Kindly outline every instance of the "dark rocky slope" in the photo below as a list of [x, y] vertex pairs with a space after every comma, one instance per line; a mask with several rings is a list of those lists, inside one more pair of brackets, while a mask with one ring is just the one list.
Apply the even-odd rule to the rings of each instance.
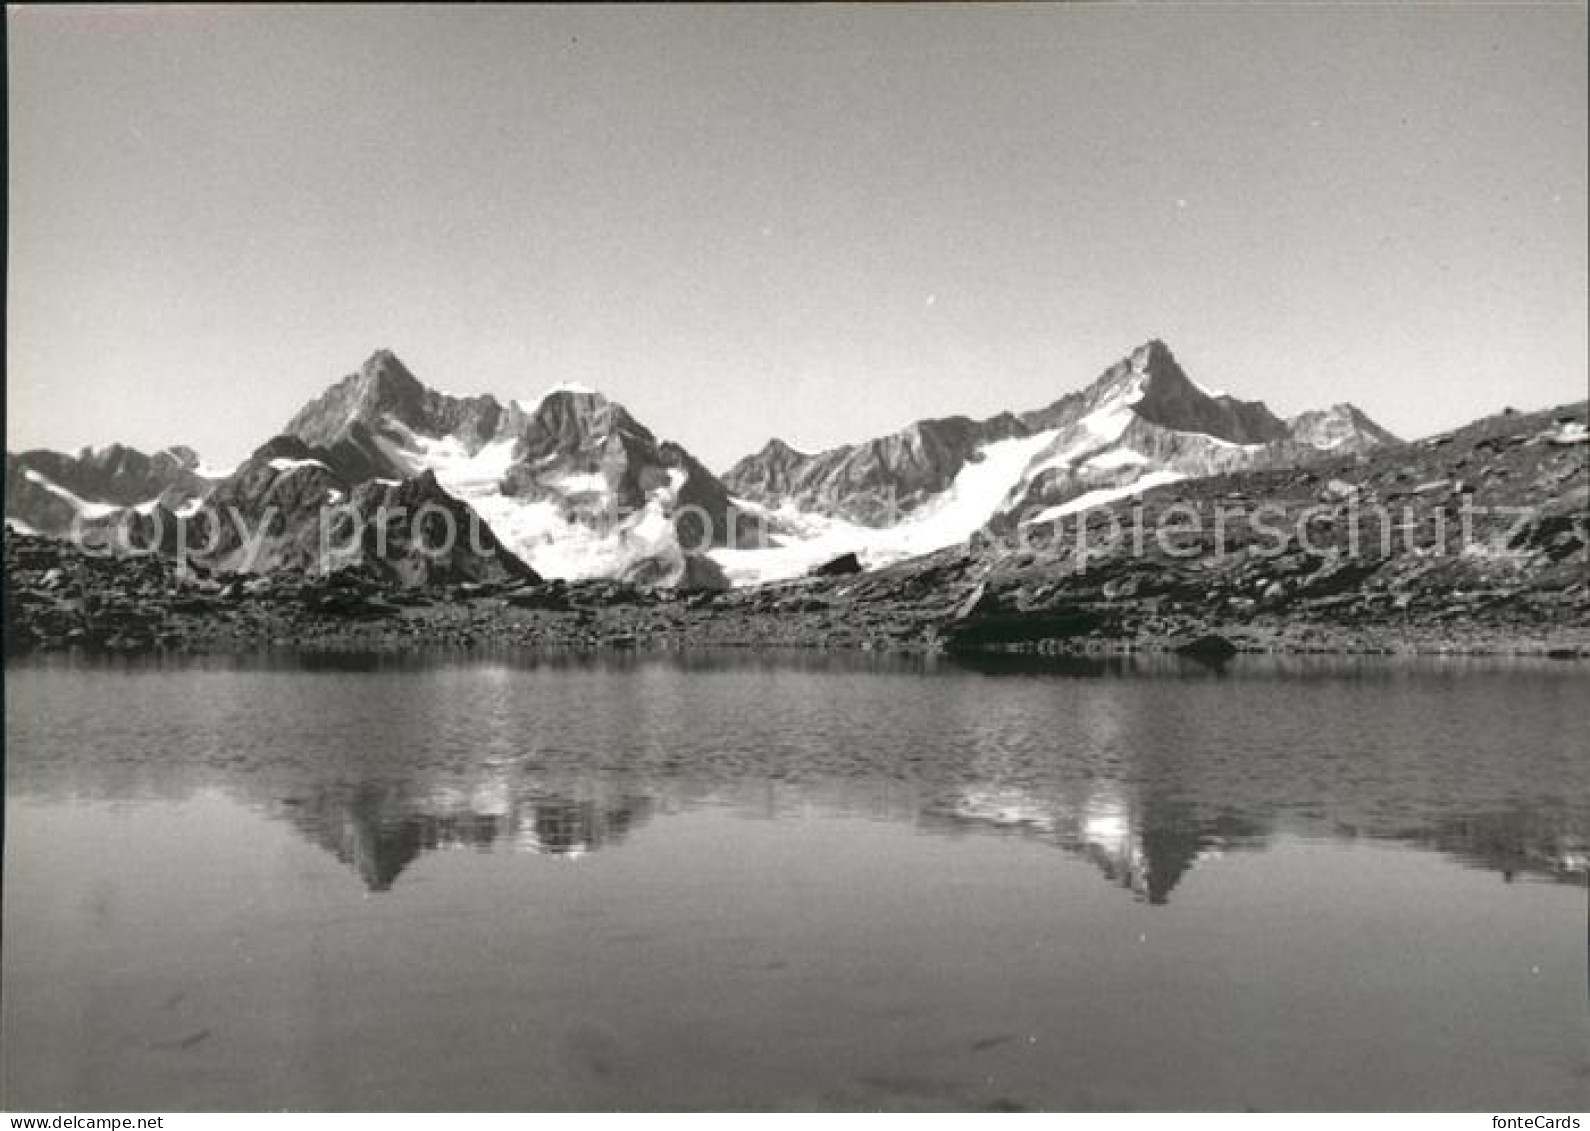
[[1517, 633], [1543, 639], [1559, 629], [1568, 638], [1590, 626], [1586, 571], [1587, 497], [1583, 404], [1530, 415], [1508, 413], [1411, 445], [1331, 460], [1301, 469], [1240, 471], [1177, 483], [1027, 533], [1026, 546], [988, 538], [954, 559], [973, 564], [978, 586], [945, 630], [951, 646], [1028, 646], [1041, 641], [1088, 639], [1167, 640], [1213, 630], [1252, 640], [1330, 638], [1346, 634], [1386, 642], [1435, 638], [1478, 639]]

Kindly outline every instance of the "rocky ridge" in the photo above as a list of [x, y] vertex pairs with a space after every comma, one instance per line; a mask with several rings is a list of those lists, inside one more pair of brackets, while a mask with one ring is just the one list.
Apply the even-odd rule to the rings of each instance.
[[208, 493], [220, 476], [202, 466], [196, 453], [185, 447], [172, 447], [150, 455], [116, 443], [102, 449], [85, 448], [75, 456], [47, 450], [7, 453], [5, 488], [7, 520], [41, 532], [64, 533], [77, 524], [91, 523], [125, 509], [147, 513], [159, 505], [177, 512]]
[[736, 495], [768, 507], [806, 511], [867, 526], [885, 526], [927, 505], [952, 487], [962, 470], [989, 457], [990, 446], [1024, 438], [1036, 441], [1022, 451], [1018, 472], [988, 517], [1008, 525], [1096, 492], [1154, 483], [1149, 477], [1194, 477], [1241, 468], [1292, 465], [1323, 457], [1356, 453], [1399, 442], [1354, 406], [1342, 404], [1282, 421], [1261, 402], [1244, 401], [1204, 389], [1190, 379], [1162, 340], [1150, 340], [1104, 372], [1094, 383], [1037, 410], [1020, 414], [1003, 413], [982, 421], [956, 417], [918, 422], [890, 436], [814, 454], [801, 453], [777, 438], [727, 471], [723, 481]]
[[[542, 559], [560, 576], [609, 576], [651, 585], [727, 585], [706, 552], [760, 536], [764, 520], [740, 509], [719, 480], [681, 445], [657, 437], [622, 406], [589, 389], [560, 385], [534, 402], [451, 396], [425, 386], [389, 350], [382, 350], [293, 415], [284, 428], [230, 473], [209, 472], [184, 448], [150, 457], [118, 447], [71, 457], [46, 451], [7, 456], [7, 517], [18, 530], [163, 551], [202, 545], [201, 564], [229, 570], [325, 569], [315, 554], [325, 520], [345, 521], [328, 509], [378, 500], [395, 484], [456, 517], [458, 530], [479, 529], [489, 550], [458, 554], [448, 568], [453, 574], [488, 572], [503, 553], [519, 563]], [[388, 564], [400, 576], [431, 567], [406, 550]], [[272, 525], [255, 533], [267, 514]]]
[[1246, 467], [1288, 466], [1395, 442], [1352, 406], [1338, 406], [1283, 422], [1263, 405], [1209, 392], [1190, 381], [1164, 343], [1151, 340], [1091, 384], [1031, 413], [921, 421], [891, 436], [809, 457], [776, 440], [720, 479], [678, 444], [659, 438], [621, 405], [580, 386], [560, 385], [533, 401], [452, 396], [424, 385], [390, 350], [381, 350], [295, 413], [279, 434], [230, 474], [211, 473], [183, 448], [148, 457], [118, 447], [74, 458], [44, 451], [8, 457], [7, 512], [21, 530], [60, 535], [72, 533], [169, 549], [173, 540], [188, 546], [219, 515], [248, 527], [266, 510], [281, 522], [259, 540], [222, 528], [214, 560], [226, 568], [309, 568], [321, 513], [363, 485], [400, 483], [430, 475], [426, 491], [438, 506], [473, 515], [508, 552], [548, 577], [617, 579], [661, 588], [712, 587], [787, 579], [848, 552], [868, 569], [960, 543], [986, 525], [1005, 530], [1145, 490], [1159, 483]]

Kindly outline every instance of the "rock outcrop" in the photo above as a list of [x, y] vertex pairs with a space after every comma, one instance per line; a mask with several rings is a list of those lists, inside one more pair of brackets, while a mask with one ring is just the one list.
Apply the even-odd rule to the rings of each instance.
[[295, 437], [280, 436], [265, 444], [216, 488], [197, 512], [181, 518], [159, 548], [216, 571], [258, 574], [281, 570], [323, 574], [352, 567], [405, 586], [471, 581], [529, 580], [537, 577], [468, 506], [447, 493], [430, 473], [399, 479], [354, 479], [333, 449], [314, 447]]

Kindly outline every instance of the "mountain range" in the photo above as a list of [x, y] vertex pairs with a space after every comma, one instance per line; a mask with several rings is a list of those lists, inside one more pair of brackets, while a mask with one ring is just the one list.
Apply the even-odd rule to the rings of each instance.
[[[1189, 378], [1166, 345], [1154, 339], [1132, 351], [1090, 384], [1038, 409], [977, 420], [960, 416], [919, 421], [890, 435], [809, 455], [776, 438], [719, 477], [677, 443], [659, 438], [619, 403], [578, 385], [558, 385], [534, 401], [452, 396], [424, 385], [391, 351], [381, 350], [298, 412], [236, 469], [214, 470], [183, 446], [148, 455], [117, 445], [72, 455], [40, 450], [6, 454], [6, 521], [29, 534], [120, 536], [170, 552], [178, 548], [218, 569], [247, 572], [357, 566], [406, 584], [536, 578], [614, 578], [647, 587], [716, 588], [799, 576], [836, 560], [866, 569], [963, 543], [980, 530], [1047, 522], [1169, 482], [1246, 469], [1283, 468], [1400, 443], [1353, 405], [1339, 404], [1282, 420], [1262, 404], [1211, 391]], [[440, 556], [426, 552], [441, 539], [390, 521], [395, 507], [428, 511], [427, 524], [481, 530]]]

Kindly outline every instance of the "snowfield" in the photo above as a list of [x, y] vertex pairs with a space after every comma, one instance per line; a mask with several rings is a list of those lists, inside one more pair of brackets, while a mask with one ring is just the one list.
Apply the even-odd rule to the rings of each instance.
[[[845, 553], [854, 552], [864, 567], [873, 568], [963, 543], [1000, 511], [1018, 504], [1038, 478], [1048, 472], [1067, 471], [1084, 473], [1122, 471], [1152, 465], [1152, 458], [1131, 448], [1115, 447], [1137, 417], [1134, 407], [1146, 394], [1147, 374], [1141, 374], [1071, 426], [984, 445], [943, 494], [916, 510], [895, 526], [879, 529], [785, 507], [771, 509], [736, 500], [745, 510], [766, 515], [796, 534], [762, 549], [722, 549], [710, 554], [737, 587], [798, 577]], [[1040, 512], [1023, 525], [1042, 523], [1100, 506], [1185, 477], [1176, 471], [1152, 470], [1128, 484], [1094, 490]]]
[[[645, 558], [659, 558], [676, 568], [683, 568], [684, 556], [668, 516], [687, 473], [672, 470], [669, 483], [653, 491], [639, 513], [618, 515], [606, 477], [597, 472], [547, 475], [544, 485], [566, 496], [576, 496], [583, 521], [572, 517], [557, 499], [530, 500], [504, 494], [499, 486], [514, 464], [518, 437], [509, 436], [490, 442], [473, 454], [455, 437], [432, 438], [416, 433], [388, 417], [374, 435], [384, 454], [409, 475], [431, 471], [443, 489], [472, 508], [506, 546], [544, 577], [572, 580], [615, 576]], [[550, 392], [579, 389], [562, 386]]]
[[1134, 450], [1122, 448], [1104, 452], [1087, 459], [1083, 465], [1088, 468], [1103, 470], [1116, 469], [1128, 466], [1146, 464], [1150, 462], [1150, 457]]
[[987, 522], [1018, 482], [1035, 454], [1053, 442], [1058, 433], [1052, 430], [1029, 436], [994, 442], [979, 448], [978, 459], [965, 465], [947, 490], [891, 528], [874, 528], [787, 508], [771, 510], [740, 502], [747, 512], [769, 514], [787, 527], [807, 533], [802, 538], [759, 549], [720, 549], [710, 554], [735, 585], [749, 585], [801, 576], [816, 566], [848, 552], [855, 552], [864, 567], [874, 568], [964, 542]]

